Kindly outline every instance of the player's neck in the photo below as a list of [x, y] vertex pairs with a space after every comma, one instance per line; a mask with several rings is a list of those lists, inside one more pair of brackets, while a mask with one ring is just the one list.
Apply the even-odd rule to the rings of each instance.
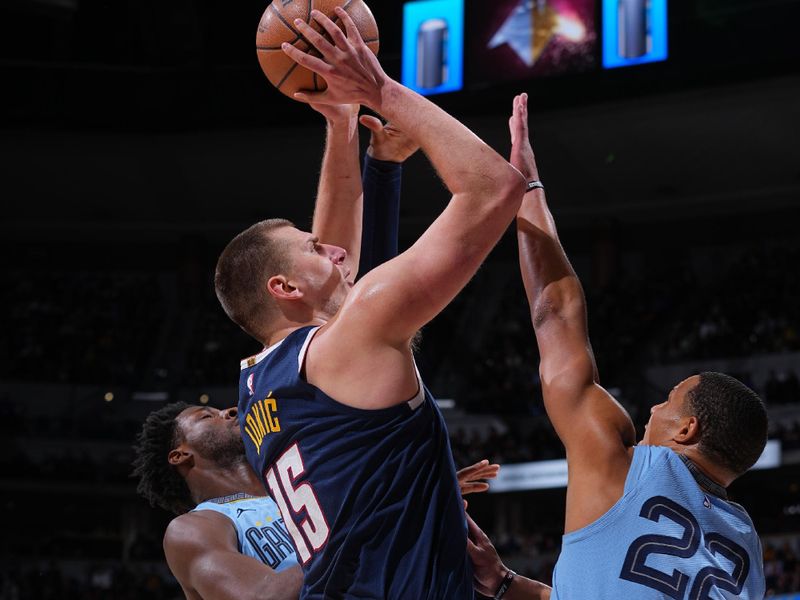
[[233, 465], [223, 467], [207, 466], [201, 469], [196, 469], [189, 476], [187, 480], [193, 499], [197, 503], [213, 498], [217, 498], [240, 493], [256, 496], [261, 496], [265, 495], [264, 487], [245, 459]]
[[735, 478], [729, 474], [725, 470], [720, 468], [702, 454], [696, 446], [684, 448], [680, 453], [690, 460], [695, 466], [699, 470], [714, 482], [726, 488], [732, 483]]
[[327, 323], [327, 319], [320, 317], [314, 317], [307, 322], [301, 323], [285, 321], [278, 325], [279, 328], [274, 330], [261, 340], [266, 349], [280, 342], [293, 332], [301, 328], [309, 326], [322, 326]]

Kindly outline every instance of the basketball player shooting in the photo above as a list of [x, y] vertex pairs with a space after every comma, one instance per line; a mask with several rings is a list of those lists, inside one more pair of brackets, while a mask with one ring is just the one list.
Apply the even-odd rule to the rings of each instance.
[[[746, 510], [727, 499], [726, 487], [755, 463], [766, 444], [767, 416], [762, 400], [741, 382], [721, 373], [703, 373], [676, 384], [664, 402], [653, 407], [643, 440], [636, 446], [634, 425], [624, 408], [600, 386], [587, 330], [586, 305], [581, 285], [563, 250], [542, 187], [527, 193], [517, 216], [520, 265], [541, 358], [540, 369], [545, 409], [567, 451], [568, 473], [565, 532], [561, 553], [553, 574], [552, 598], [572, 600], [635, 598], [639, 600], [732, 598], [754, 600], [764, 598], [765, 586], [760, 541]], [[547, 597], [540, 584], [508, 572], [477, 525], [470, 523], [470, 553], [475, 563], [477, 590], [492, 595], [503, 587], [506, 599]], [[527, 127], [527, 96], [515, 99], [515, 114], [511, 121], [512, 161], [530, 180], [539, 180]]]
[[[303, 578], [292, 543], [275, 502], [265, 493], [262, 481], [248, 465], [235, 410], [173, 403], [150, 414], [142, 427], [135, 449], [134, 475], [138, 478], [138, 491], [148, 500], [178, 515], [170, 524], [164, 536], [164, 551], [170, 568], [189, 600], [216, 600], [258, 598], [297, 600]], [[418, 149], [398, 128], [366, 115], [360, 120], [372, 133], [364, 162], [363, 185], [363, 220], [360, 271], [368, 271], [396, 255], [402, 163]], [[320, 105], [313, 107], [326, 117], [327, 135], [314, 227], [325, 231], [327, 224], [319, 220], [338, 220], [332, 205], [340, 201], [341, 209], [360, 210], [357, 166], [356, 107]], [[482, 461], [457, 472], [461, 495], [487, 491], [488, 485], [482, 480], [496, 477], [498, 466]]]
[[444, 212], [410, 249], [353, 283], [355, 275], [346, 251], [280, 220], [260, 222], [233, 239], [219, 258], [215, 282], [218, 296], [229, 317], [266, 346], [263, 352], [241, 363], [239, 419], [248, 459], [278, 504], [304, 570], [303, 598], [473, 598], [472, 570], [466, 554], [466, 524], [444, 420], [416, 370], [409, 344], [417, 331], [443, 309], [466, 284], [512, 220], [520, 204], [525, 184], [519, 172], [461, 124], [436, 106], [387, 77], [345, 11], [337, 10], [348, 36], [316, 10], [312, 17], [329, 33], [331, 43], [300, 20], [294, 25], [320, 53], [320, 59], [285, 45], [288, 56], [325, 78], [328, 88], [322, 94], [300, 94], [299, 99], [317, 103], [362, 104], [387, 118], [421, 146], [454, 196]]

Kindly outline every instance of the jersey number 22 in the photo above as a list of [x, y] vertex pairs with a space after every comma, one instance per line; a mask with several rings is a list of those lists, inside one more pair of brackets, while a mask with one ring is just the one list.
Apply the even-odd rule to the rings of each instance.
[[[645, 565], [648, 555], [664, 555], [687, 559], [695, 555], [699, 547], [702, 534], [698, 523], [693, 514], [675, 502], [663, 496], [656, 496], [645, 502], [640, 513], [641, 517], [657, 522], [663, 517], [684, 528], [680, 538], [660, 535], [645, 535], [634, 540], [627, 552], [620, 578], [655, 589], [677, 600], [684, 599], [690, 577], [676, 568], [670, 574]], [[713, 555], [720, 555], [734, 565], [731, 572], [707, 565], [697, 573], [688, 595], [688, 600], [703, 600], [712, 598], [709, 593], [714, 587], [736, 594], [741, 592], [750, 568], [750, 560], [746, 550], [731, 540], [717, 533], [707, 533], [704, 544]]]

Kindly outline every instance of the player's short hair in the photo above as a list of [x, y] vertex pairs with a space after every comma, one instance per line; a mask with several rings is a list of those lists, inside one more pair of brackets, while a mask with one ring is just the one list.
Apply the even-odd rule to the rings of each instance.
[[151, 506], [158, 506], [175, 514], [182, 514], [192, 509], [194, 505], [189, 489], [184, 479], [168, 461], [168, 454], [182, 441], [182, 435], [176, 419], [190, 405], [183, 402], [177, 402], [168, 405], [148, 415], [134, 445], [135, 456], [132, 475], [139, 478], [136, 491], [150, 502]]
[[263, 333], [264, 323], [269, 321], [276, 307], [274, 302], [264, 288], [269, 278], [286, 270], [289, 266], [285, 243], [271, 235], [277, 228], [294, 226], [291, 222], [281, 219], [271, 219], [256, 223], [233, 238], [222, 252], [217, 262], [215, 276], [215, 288], [216, 294], [226, 314], [247, 333], [258, 340]]
[[768, 418], [764, 403], [754, 391], [733, 377], [718, 372], [704, 372], [700, 374], [699, 383], [687, 393], [687, 409], [698, 418], [700, 426], [700, 439], [699, 448], [702, 453], [738, 477], [745, 472], [758, 460], [764, 449], [767, 439]]

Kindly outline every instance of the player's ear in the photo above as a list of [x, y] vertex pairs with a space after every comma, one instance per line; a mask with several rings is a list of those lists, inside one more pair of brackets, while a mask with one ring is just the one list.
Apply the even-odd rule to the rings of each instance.
[[298, 288], [292, 285], [286, 276], [282, 275], [277, 275], [269, 278], [267, 285], [267, 290], [272, 297], [277, 300], [296, 300], [303, 297], [303, 292]]
[[170, 451], [168, 455], [168, 462], [173, 466], [190, 465], [193, 461], [193, 454], [181, 446]]
[[685, 445], [689, 445], [699, 443], [700, 439], [700, 423], [696, 416], [688, 416], [681, 419], [678, 430], [674, 436], [674, 440], [679, 443]]

